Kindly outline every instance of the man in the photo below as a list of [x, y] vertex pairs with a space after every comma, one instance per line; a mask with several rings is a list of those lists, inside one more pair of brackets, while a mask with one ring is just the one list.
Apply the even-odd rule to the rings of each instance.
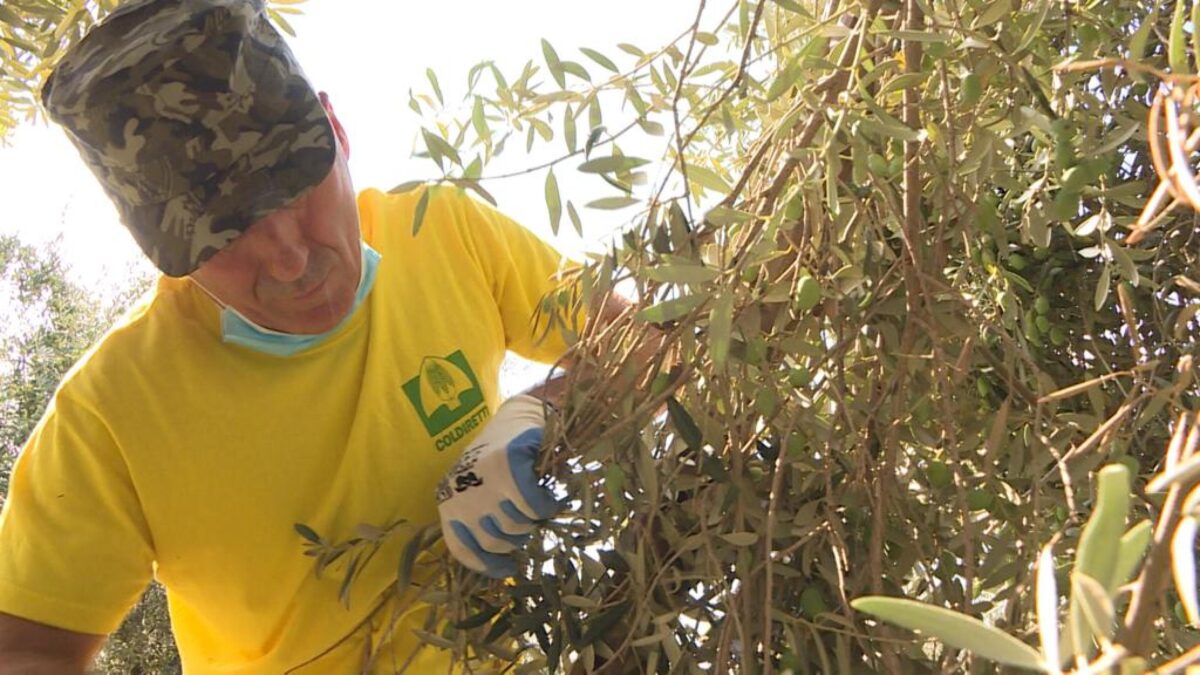
[[[392, 538], [352, 584], [348, 610], [337, 601], [341, 574], [315, 575], [294, 525], [302, 522], [332, 542], [353, 537], [359, 523], [399, 523], [414, 530], [440, 516], [449, 550], [467, 566], [498, 578], [517, 571], [509, 554], [559, 504], [533, 480], [543, 421], [542, 401], [526, 394], [500, 404], [497, 374], [506, 349], [550, 363], [566, 350], [555, 332], [539, 342], [530, 320], [560, 265], [559, 255], [520, 226], [451, 188], [431, 189], [419, 237], [410, 228], [421, 193], [393, 196], [369, 189], [355, 198], [346, 164], [351, 145], [327, 97], [310, 89], [287, 47], [265, 18], [260, 0], [133, 0], [116, 11], [67, 54], [42, 91], [45, 108], [68, 132], [146, 254], [164, 273], [155, 290], [68, 373], [18, 461], [0, 523], [0, 672], [81, 672], [154, 575], [166, 586], [176, 638], [186, 673], [357, 672], [365, 644], [380, 634], [379, 598], [393, 581], [404, 536]], [[411, 632], [426, 616], [416, 607], [397, 625], [383, 672], [412, 655], [411, 672], [444, 671], [447, 656], [419, 646]]]

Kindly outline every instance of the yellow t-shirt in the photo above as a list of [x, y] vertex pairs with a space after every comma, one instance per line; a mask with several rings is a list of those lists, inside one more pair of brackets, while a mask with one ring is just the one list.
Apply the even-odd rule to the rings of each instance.
[[[277, 357], [221, 343], [218, 308], [191, 281], [163, 278], [149, 298], [103, 339], [66, 377], [16, 464], [0, 521], [0, 611], [87, 634], [110, 633], [137, 599], [153, 573], [166, 586], [175, 635], [187, 673], [282, 673], [346, 641], [299, 672], [356, 672], [364, 638], [356, 631], [394, 579], [404, 536], [380, 550], [353, 586], [348, 610], [339, 603], [340, 567], [317, 577], [293, 524], [305, 523], [332, 542], [351, 538], [360, 522], [380, 525], [402, 519], [417, 526], [436, 522], [435, 485], [499, 402], [498, 374], [506, 349], [548, 363], [565, 351], [563, 338], [554, 331], [539, 343], [530, 320], [544, 293], [553, 288], [561, 258], [551, 248], [504, 216], [447, 186], [434, 190], [419, 235], [411, 235], [417, 193], [390, 195], [368, 190], [358, 197], [363, 239], [382, 254], [373, 291], [329, 341], [291, 357]], [[417, 644], [407, 627], [398, 628], [392, 646], [400, 661]], [[427, 646], [410, 672], [423, 672], [448, 658]], [[416, 611], [409, 622], [415, 628], [424, 617]]]

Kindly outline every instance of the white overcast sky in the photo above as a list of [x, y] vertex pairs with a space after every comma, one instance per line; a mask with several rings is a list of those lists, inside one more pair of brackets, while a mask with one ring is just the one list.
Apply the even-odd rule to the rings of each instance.
[[[562, 58], [581, 61], [595, 74], [603, 72], [577, 51], [581, 46], [600, 50], [624, 66], [631, 59], [616, 48], [618, 42], [629, 42], [649, 51], [668, 42], [690, 26], [697, 0], [611, 0], [601, 3], [572, 0], [446, 0], [420, 3], [401, 0], [309, 0], [292, 22], [299, 36], [291, 43], [314, 86], [328, 92], [351, 137], [351, 171], [357, 187], [388, 188], [407, 180], [436, 176], [432, 162], [411, 157], [420, 119], [406, 106], [408, 89], [429, 90], [424, 69], [433, 68], [439, 75], [448, 106], [463, 96], [468, 68], [481, 60], [494, 60], [512, 80], [528, 59], [542, 64], [540, 38], [549, 39]], [[0, 147], [0, 233], [18, 233], [28, 243], [43, 242], [62, 234], [64, 256], [84, 283], [101, 287], [128, 274], [130, 265], [144, 265], [135, 244], [116, 219], [114, 210], [59, 129], [36, 122], [17, 129], [8, 147]], [[605, 212], [581, 210], [587, 227], [584, 243], [570, 234], [551, 239], [543, 196], [544, 174], [486, 184], [505, 211], [570, 254], [595, 245], [621, 218]], [[577, 187], [578, 198], [608, 195], [602, 183], [583, 183], [565, 167], [557, 173], [566, 193]], [[505, 168], [526, 167], [518, 142], [512, 144]], [[661, 147], [645, 147], [641, 151], [652, 158], [661, 154]], [[571, 230], [564, 215], [564, 230]]]

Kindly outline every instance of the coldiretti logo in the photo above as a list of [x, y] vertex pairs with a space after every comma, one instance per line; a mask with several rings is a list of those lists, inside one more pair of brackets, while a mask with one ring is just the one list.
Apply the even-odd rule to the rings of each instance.
[[418, 375], [405, 383], [402, 388], [418, 414], [431, 438], [439, 436], [435, 444], [438, 450], [442, 450], [454, 444], [489, 416], [479, 384], [463, 352], [458, 350], [444, 358], [428, 356], [423, 359]]

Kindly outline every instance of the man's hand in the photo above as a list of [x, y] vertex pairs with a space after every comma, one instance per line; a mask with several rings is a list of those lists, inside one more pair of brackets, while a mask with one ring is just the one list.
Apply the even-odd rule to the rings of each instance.
[[0, 675], [83, 674], [94, 656], [104, 643], [105, 636], [80, 633], [42, 624], [0, 612]]
[[523, 394], [504, 401], [457, 463], [439, 484], [437, 497], [444, 538], [450, 551], [464, 566], [493, 578], [506, 578], [517, 574], [516, 563], [510, 554], [528, 541], [536, 521], [550, 518], [561, 509], [561, 505], [547, 488], [540, 485], [534, 469], [540, 452], [545, 419], [542, 400]]

